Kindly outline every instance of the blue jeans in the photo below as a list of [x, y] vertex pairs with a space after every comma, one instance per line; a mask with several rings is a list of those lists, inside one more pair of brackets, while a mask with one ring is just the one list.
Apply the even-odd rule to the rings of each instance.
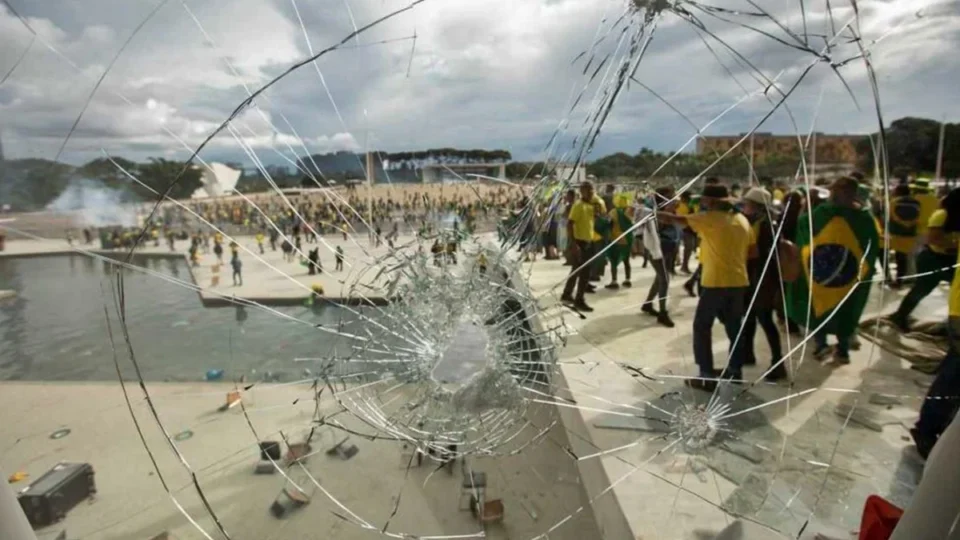
[[737, 378], [741, 377], [744, 360], [745, 341], [742, 336], [737, 340], [741, 328], [744, 311], [744, 297], [746, 293], [746, 287], [717, 288], [712, 287], [701, 288], [693, 323], [693, 347], [695, 360], [703, 377], [714, 377], [714, 368], [712, 348], [712, 327], [715, 320], [719, 320], [723, 325], [731, 346], [729, 364], [726, 371], [727, 375]]

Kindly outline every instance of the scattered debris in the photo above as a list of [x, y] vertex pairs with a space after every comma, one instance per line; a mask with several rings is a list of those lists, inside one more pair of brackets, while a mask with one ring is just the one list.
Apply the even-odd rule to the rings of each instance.
[[17, 483], [29, 477], [28, 473], [22, 471], [18, 471], [8, 476], [8, 483]]
[[902, 404], [902, 401], [898, 398], [894, 396], [884, 394], [872, 393], [869, 397], [869, 403], [878, 405], [882, 405], [886, 406], [891, 405], [897, 405]]

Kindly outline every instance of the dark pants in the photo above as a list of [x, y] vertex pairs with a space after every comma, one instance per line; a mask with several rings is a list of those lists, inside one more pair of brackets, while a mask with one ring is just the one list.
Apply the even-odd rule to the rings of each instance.
[[622, 262], [624, 267], [624, 271], [625, 281], [631, 281], [631, 273], [630, 256], [628, 251], [623, 260], [617, 262], [611, 261], [611, 283], [616, 283], [618, 275], [617, 271], [619, 263]]
[[[744, 319], [741, 339], [744, 343], [744, 357], [747, 363], [757, 364], [754, 348], [754, 341], [758, 323], [762, 328], [767, 339], [772, 353], [772, 363], [779, 361], [782, 356], [780, 334], [773, 317], [774, 307], [759, 307], [754, 305]], [[752, 295], [752, 290], [745, 299], [745, 306], [749, 306]], [[763, 300], [758, 297], [758, 301]]]
[[744, 342], [742, 336], [737, 340], [741, 328], [744, 306], [745, 287], [717, 288], [701, 288], [693, 323], [693, 345], [695, 362], [699, 366], [701, 377], [714, 377], [714, 368], [712, 348], [712, 326], [718, 318], [723, 325], [731, 346], [729, 363], [725, 373], [732, 377], [740, 377], [742, 373]]
[[242, 279], [241, 272], [238, 270], [233, 270], [233, 274], [232, 276], [234, 284], [235, 285], [242, 285]]
[[928, 296], [943, 281], [951, 282], [954, 275], [954, 266], [956, 259], [956, 255], [945, 255], [934, 252], [926, 247], [917, 257], [917, 275], [909, 292], [903, 299], [894, 316], [898, 321], [906, 323], [911, 314], [924, 298]]
[[681, 265], [681, 270], [685, 272], [690, 272], [689, 267], [689, 261], [693, 253], [695, 252], [697, 244], [697, 238], [696, 234], [689, 230], [683, 230], [683, 253]]
[[[562, 298], [567, 299], [572, 297], [577, 301], [583, 301], [589, 281], [592, 264], [581, 268], [592, 256], [592, 243], [578, 240], [575, 242], [579, 249], [576, 256], [571, 257], [572, 266], [571, 271], [565, 285]], [[575, 298], [573, 295], [575, 287], [576, 293]]]
[[699, 290], [700, 286], [700, 280], [702, 271], [702, 267], [698, 266], [697, 268], [691, 276], [685, 283], [685, 286], [693, 287], [696, 286]]
[[651, 259], [651, 263], [656, 273], [655, 277], [648, 294], [646, 301], [646, 305], [652, 306], [653, 302], [659, 299], [659, 311], [662, 313], [667, 313], [666, 303], [670, 278], [670, 272], [673, 263], [676, 257], [676, 250], [673, 248], [667, 248], [663, 250], [663, 259]]
[[909, 273], [909, 258], [908, 254], [899, 252], [894, 252], [894, 259], [897, 267], [896, 278], [896, 282], [899, 283], [903, 282]]
[[921, 407], [919, 419], [916, 424], [917, 435], [932, 442], [937, 440], [951, 422], [958, 409], [960, 389], [960, 318], [952, 317], [948, 321], [948, 330], [949, 342], [948, 351], [942, 363]]
[[[602, 278], [604, 273], [604, 269], [606, 264], [606, 256], [599, 256], [590, 265], [591, 268], [590, 275], [594, 280], [598, 280]], [[607, 244], [602, 241], [591, 242], [591, 256], [594, 254], [599, 253]]]

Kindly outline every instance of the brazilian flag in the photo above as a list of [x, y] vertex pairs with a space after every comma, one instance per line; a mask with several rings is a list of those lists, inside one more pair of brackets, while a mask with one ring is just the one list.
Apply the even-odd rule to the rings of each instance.
[[[606, 251], [607, 257], [612, 263], [616, 264], [629, 258], [634, 239], [633, 231], [629, 232], [612, 245]], [[612, 211], [611, 227], [612, 225], [609, 241], [612, 242], [622, 235], [624, 231], [629, 230], [633, 223], [626, 214], [626, 209], [622, 207], [617, 207]]]
[[919, 231], [919, 222], [921, 211], [921, 206], [919, 201], [911, 196], [900, 196], [892, 199], [890, 205], [889, 228], [891, 249], [900, 253], [909, 253], [913, 250]]
[[[823, 328], [827, 333], [848, 336], [855, 332], [868, 298], [877, 255], [881, 248], [879, 233], [875, 220], [868, 210], [835, 206], [829, 202], [819, 205], [811, 214], [802, 214], [798, 221], [796, 244], [800, 250], [803, 276], [788, 286], [788, 311], [792, 320], [813, 330], [829, 316], [831, 321]], [[808, 322], [808, 305], [811, 309]]]

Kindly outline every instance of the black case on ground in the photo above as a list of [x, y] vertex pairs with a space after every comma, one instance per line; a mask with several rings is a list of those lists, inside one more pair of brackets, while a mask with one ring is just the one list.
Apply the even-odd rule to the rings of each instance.
[[32, 527], [43, 527], [57, 522], [64, 518], [67, 512], [79, 503], [96, 493], [93, 467], [86, 463], [59, 463], [19, 493], [18, 500]]

